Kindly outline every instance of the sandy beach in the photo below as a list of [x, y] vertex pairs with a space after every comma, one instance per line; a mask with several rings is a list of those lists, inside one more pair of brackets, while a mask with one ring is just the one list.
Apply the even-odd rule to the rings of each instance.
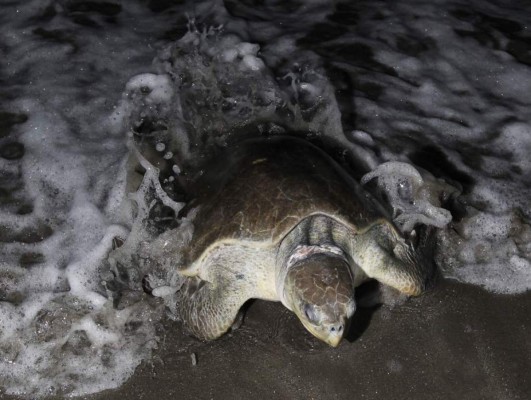
[[307, 333], [293, 315], [278, 303], [255, 301], [249, 308], [242, 328], [217, 341], [205, 344], [184, 336], [178, 324], [168, 323], [160, 331], [163, 339], [152, 364], [143, 364], [126, 384], [118, 390], [103, 392], [88, 399], [312, 399], [526, 399], [531, 391], [531, 340], [530, 293], [508, 296], [495, 295], [472, 286], [442, 280], [432, 291], [392, 309], [384, 306], [372, 310], [362, 309], [357, 311], [347, 339], [336, 350], [319, 343]]

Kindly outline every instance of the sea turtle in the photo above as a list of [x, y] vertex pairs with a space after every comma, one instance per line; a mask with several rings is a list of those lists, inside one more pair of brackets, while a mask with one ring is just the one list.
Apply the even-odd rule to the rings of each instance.
[[177, 295], [180, 316], [185, 326], [198, 338], [208, 340], [218, 338], [231, 328], [242, 305], [251, 298], [278, 301], [295, 313], [307, 330], [320, 339], [334, 347], [340, 343], [347, 323], [355, 311], [354, 288], [371, 277], [407, 295], [419, 295], [425, 288], [428, 270], [413, 247], [392, 224], [381, 207], [368, 193], [322, 150], [302, 139], [282, 137], [248, 141], [212, 165], [197, 185], [201, 190], [187, 208], [198, 210], [193, 222], [194, 232], [190, 245], [185, 249], [178, 268], [185, 281]]

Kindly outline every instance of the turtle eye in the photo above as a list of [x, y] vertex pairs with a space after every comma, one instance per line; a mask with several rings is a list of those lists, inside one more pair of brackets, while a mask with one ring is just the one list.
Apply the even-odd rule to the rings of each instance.
[[315, 324], [319, 323], [318, 322], [318, 315], [317, 311], [313, 305], [309, 304], [305, 304], [304, 308], [303, 308], [305, 316], [307, 320]]

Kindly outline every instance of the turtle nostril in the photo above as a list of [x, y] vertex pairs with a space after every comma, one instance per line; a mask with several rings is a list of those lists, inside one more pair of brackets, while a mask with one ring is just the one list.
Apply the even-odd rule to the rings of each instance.
[[341, 332], [343, 330], [343, 326], [341, 324], [337, 329], [338, 332]]
[[337, 326], [332, 326], [330, 329], [331, 332], [342, 332], [343, 329], [343, 325], [339, 325]]

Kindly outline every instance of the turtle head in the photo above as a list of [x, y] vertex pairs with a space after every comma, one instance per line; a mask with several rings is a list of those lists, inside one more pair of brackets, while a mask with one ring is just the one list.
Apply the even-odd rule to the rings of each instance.
[[298, 317], [307, 330], [319, 339], [334, 347], [338, 346], [345, 332], [348, 323], [355, 310], [354, 291], [354, 285], [350, 269], [345, 260], [335, 255], [318, 253], [312, 254], [290, 266], [284, 284], [284, 298], [288, 306]]

